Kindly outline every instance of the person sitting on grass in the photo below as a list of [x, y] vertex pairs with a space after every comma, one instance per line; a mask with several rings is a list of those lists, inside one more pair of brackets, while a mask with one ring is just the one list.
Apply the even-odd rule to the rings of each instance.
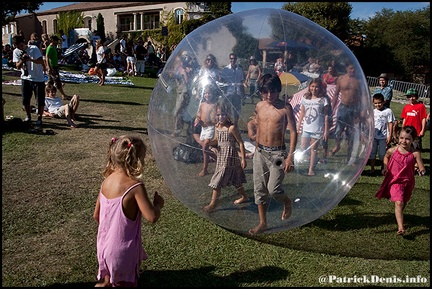
[[48, 117], [66, 118], [69, 126], [72, 128], [76, 128], [75, 119], [75, 115], [78, 108], [79, 102], [79, 96], [75, 94], [72, 98], [68, 104], [63, 105], [60, 97], [56, 96], [57, 88], [51, 83], [47, 83], [45, 90], [46, 94], [45, 101], [45, 106], [43, 116]]

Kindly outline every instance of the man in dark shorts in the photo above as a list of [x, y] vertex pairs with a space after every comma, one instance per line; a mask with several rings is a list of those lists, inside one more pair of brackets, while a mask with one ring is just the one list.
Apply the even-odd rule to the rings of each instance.
[[59, 39], [56, 35], [50, 36], [50, 44], [46, 50], [45, 66], [48, 72], [48, 82], [52, 83], [57, 89], [61, 94], [62, 100], [70, 100], [71, 98], [64, 93], [63, 88], [63, 84], [60, 79], [58, 63], [58, 53], [57, 48]]

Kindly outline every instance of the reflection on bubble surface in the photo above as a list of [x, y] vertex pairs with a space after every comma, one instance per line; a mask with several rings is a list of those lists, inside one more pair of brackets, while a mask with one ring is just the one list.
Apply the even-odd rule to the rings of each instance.
[[[248, 230], [256, 226], [259, 220], [257, 206], [254, 202], [254, 190], [252, 172], [253, 159], [247, 159], [247, 166], [245, 170], [247, 181], [244, 187], [251, 201], [236, 206], [233, 201], [239, 197], [235, 187], [223, 187], [218, 208], [209, 214], [203, 212], [202, 207], [208, 204], [211, 198], [212, 190], [208, 185], [215, 167], [214, 161], [209, 164], [209, 174], [202, 177], [198, 175], [202, 168], [201, 156], [202, 152], [193, 139], [193, 120], [197, 113], [203, 89], [209, 81], [217, 85], [219, 99], [226, 98], [228, 84], [216, 76], [230, 61], [229, 56], [232, 51], [237, 55], [236, 61], [246, 74], [251, 56], [257, 60], [264, 73], [273, 72], [274, 58], [280, 55], [287, 60], [289, 55], [295, 55], [295, 64], [289, 72], [301, 74], [308, 79], [317, 75], [303, 72], [300, 65], [311, 56], [319, 58], [323, 66], [333, 60], [343, 64], [352, 64], [356, 74], [356, 79], [360, 82], [359, 93], [360, 97], [355, 105], [362, 115], [356, 121], [346, 126], [352, 132], [343, 138], [339, 151], [334, 155], [330, 154], [331, 149], [335, 146], [334, 123], [330, 131], [328, 143], [329, 152], [326, 162], [317, 163], [314, 176], [308, 176], [310, 148], [300, 149], [301, 136], [299, 133], [295, 158], [295, 170], [287, 174], [282, 184], [285, 192], [293, 201], [293, 209], [291, 217], [287, 220], [281, 220], [283, 205], [271, 198], [267, 211], [268, 233], [284, 230], [304, 225], [318, 219], [338, 204], [358, 179], [370, 152], [373, 135], [372, 109], [368, 87], [360, 65], [349, 49], [336, 37], [315, 23], [294, 13], [278, 9], [256, 9], [224, 16], [196, 29], [182, 40], [168, 60], [153, 91], [150, 104], [147, 124], [153, 154], [166, 183], [176, 198], [197, 214], [225, 228], [241, 234], [247, 234]], [[282, 83], [283, 87], [280, 98], [290, 102], [298, 119], [300, 101], [308, 82], [293, 82], [287, 80]], [[244, 141], [249, 141], [247, 133], [247, 123], [253, 115], [255, 104], [259, 100], [256, 95], [253, 104], [251, 98], [245, 98], [244, 104], [238, 109], [239, 117], [238, 126]], [[213, 55], [219, 71], [202, 73], [206, 58], [209, 54]], [[189, 70], [187, 84], [180, 83], [178, 69], [179, 65]], [[181, 105], [179, 98], [183, 98], [183, 109], [180, 114], [180, 132], [175, 132], [175, 115]], [[180, 159], [188, 155], [197, 156], [199, 162], [184, 162]], [[326, 90], [331, 98], [336, 86], [328, 85]], [[284, 131], [287, 147], [289, 147], [289, 131]], [[333, 119], [337, 116], [339, 100], [333, 111]], [[318, 156], [322, 158], [322, 143], [318, 147]], [[248, 86], [244, 92], [248, 95]]]

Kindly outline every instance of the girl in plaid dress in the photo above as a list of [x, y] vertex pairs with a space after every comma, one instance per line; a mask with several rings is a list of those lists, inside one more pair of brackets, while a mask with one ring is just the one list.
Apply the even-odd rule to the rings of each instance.
[[[221, 189], [228, 186], [234, 186], [240, 194], [240, 198], [234, 201], [234, 204], [240, 204], [248, 201], [249, 199], [242, 184], [247, 182], [244, 170], [246, 166], [245, 149], [243, 141], [238, 128], [230, 119], [228, 115], [229, 107], [223, 104], [219, 103], [216, 107], [216, 114], [218, 122], [215, 128], [215, 137], [210, 143], [210, 145], [215, 146], [217, 145], [217, 161], [215, 171], [209, 184], [212, 189], [212, 198], [210, 204], [204, 207], [203, 210], [208, 213], [214, 211], [217, 205], [220, 197]], [[237, 150], [236, 143], [238, 143], [240, 150], [240, 155]]]

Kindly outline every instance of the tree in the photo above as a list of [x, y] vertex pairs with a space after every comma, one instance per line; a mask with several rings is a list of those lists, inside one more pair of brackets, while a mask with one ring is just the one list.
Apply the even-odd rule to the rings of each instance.
[[[372, 61], [376, 65], [375, 76], [383, 71], [390, 72], [402, 79], [413, 81], [414, 74], [419, 74], [430, 75], [430, 6], [423, 9], [415, 11], [401, 11], [395, 12], [390, 9], [384, 9], [380, 12], [377, 12], [374, 17], [370, 18], [364, 26], [365, 40], [365, 49], [369, 52], [374, 52], [373, 56], [375, 60]], [[371, 53], [366, 54], [371, 55]]]
[[345, 41], [348, 37], [350, 14], [352, 10], [352, 6], [347, 2], [288, 2], [282, 6], [282, 9], [298, 14], [316, 23], [329, 31], [339, 38], [341, 41]]
[[103, 17], [101, 13], [98, 13], [97, 20], [96, 18], [97, 28], [97, 33], [101, 38], [103, 44], [106, 40], [105, 31], [104, 21]]
[[18, 14], [22, 11], [26, 11], [29, 13], [33, 13], [39, 9], [43, 2], [22, 2], [6, 1], [1, 5], [3, 6], [2, 11], [2, 26], [6, 25], [14, 20], [17, 14]]
[[57, 21], [57, 26], [58, 30], [63, 30], [68, 36], [69, 38], [69, 32], [74, 29], [77, 28], [82, 28], [84, 27], [83, 14], [82, 12], [76, 11], [67, 11], [63, 12], [59, 12], [58, 16], [56, 17]]

